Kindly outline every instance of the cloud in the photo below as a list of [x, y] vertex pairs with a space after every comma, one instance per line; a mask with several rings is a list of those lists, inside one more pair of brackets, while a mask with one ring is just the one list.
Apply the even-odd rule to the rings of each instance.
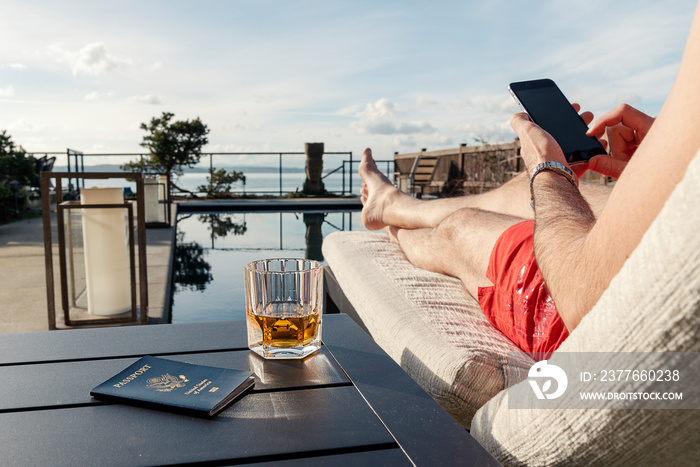
[[455, 145], [454, 141], [451, 137], [435, 133], [433, 134], [417, 137], [413, 135], [396, 135], [393, 139], [394, 145], [400, 147], [407, 148], [407, 152], [415, 152], [423, 148], [431, 150], [439, 148], [449, 147]]
[[633, 106], [639, 106], [643, 100], [638, 94], [634, 93], [630, 93], [617, 97], [616, 102], [620, 104], [622, 103], [626, 103]]
[[11, 97], [15, 95], [15, 92], [13, 86], [7, 86], [5, 87], [0, 87], [0, 97]]
[[489, 143], [512, 141], [516, 136], [510, 125], [509, 120], [497, 121], [499, 120], [489, 121], [483, 120], [483, 121], [464, 123], [456, 125], [453, 129], [457, 132], [464, 138], [462, 142], [473, 144], [477, 139], [486, 141]]
[[7, 129], [11, 132], [37, 132], [45, 130], [44, 126], [39, 126], [34, 123], [29, 122], [23, 118], [21, 118], [6, 125]]
[[434, 99], [431, 99], [421, 95], [415, 98], [415, 105], [422, 108], [425, 107], [431, 108], [432, 107], [436, 107], [438, 108], [442, 106], [442, 103]]
[[12, 63], [10, 64], [4, 65], [0, 65], [0, 69], [6, 66], [11, 69], [18, 70], [23, 70], [27, 68], [24, 64], [18, 63]]
[[408, 135], [396, 135], [393, 140], [393, 143], [395, 146], [415, 148], [418, 144], [414, 136]]
[[278, 101], [277, 97], [271, 94], [262, 93], [258, 93], [250, 96], [251, 100], [255, 103], [260, 104], [267, 104], [274, 103]]
[[509, 117], [514, 113], [521, 110], [513, 98], [508, 94], [501, 95], [503, 96], [489, 95], [479, 96], [473, 99], [474, 108], [479, 110], [488, 115], [494, 117]]
[[84, 100], [89, 101], [99, 101], [103, 99], [104, 98], [114, 96], [114, 91], [102, 92], [93, 91], [85, 95]]
[[138, 103], [152, 105], [158, 105], [162, 104], [162, 100], [161, 96], [158, 96], [150, 94], [139, 96], [133, 96], [128, 98], [128, 101]]
[[422, 139], [422, 144], [429, 148], [451, 146], [455, 145], [454, 140], [450, 137], [445, 135], [439, 134], [432, 134]]
[[132, 64], [132, 60], [127, 58], [118, 58], [108, 52], [106, 45], [102, 42], [95, 42], [85, 46], [76, 52], [65, 50], [61, 44], [54, 44], [49, 47], [49, 51], [57, 62], [68, 64], [71, 68], [72, 72], [74, 76], [81, 74], [96, 76], [107, 72], [114, 71], [123, 70]]
[[158, 70], [162, 69], [163, 65], [162, 63], [158, 61], [159, 62], [155, 62], [150, 65], [146, 66], [145, 68], [147, 71], [154, 72]]
[[235, 123], [227, 127], [234, 130], [253, 131], [261, 131], [265, 130], [261, 125], [247, 124]]
[[385, 98], [381, 98], [374, 103], [370, 103], [361, 111], [354, 114], [357, 119], [349, 125], [355, 129], [360, 133], [379, 134], [383, 135], [404, 134], [432, 133], [436, 130], [429, 123], [422, 121], [403, 121], [398, 119], [396, 115], [402, 112], [396, 106]]

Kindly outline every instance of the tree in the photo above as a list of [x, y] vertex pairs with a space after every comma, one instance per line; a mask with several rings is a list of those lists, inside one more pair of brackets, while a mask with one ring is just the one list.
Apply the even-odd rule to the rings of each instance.
[[231, 232], [234, 235], [244, 235], [247, 230], [247, 224], [245, 218], [241, 224], [235, 217], [230, 215], [218, 214], [206, 214], [198, 216], [198, 219], [203, 223], [208, 225], [212, 241], [217, 238], [226, 238]]
[[25, 186], [32, 185], [35, 180], [36, 174], [34, 161], [32, 157], [27, 155], [25, 150], [21, 146], [17, 147], [5, 130], [0, 131], [0, 182], [5, 183], [14, 180]]
[[211, 168], [209, 171], [209, 175], [207, 178], [207, 184], [198, 186], [198, 191], [205, 192], [208, 198], [222, 198], [230, 196], [231, 185], [237, 181], [241, 180], [245, 185], [246, 178], [243, 172], [231, 171], [230, 172], [224, 169]]
[[204, 250], [202, 246], [193, 242], [184, 242], [184, 233], [178, 233], [174, 255], [174, 279], [175, 287], [179, 290], [204, 291], [213, 278], [211, 271], [211, 266], [204, 258]]
[[0, 135], [0, 222], [6, 222], [12, 217], [18, 217], [26, 202], [25, 192], [21, 190], [21, 186], [30, 186], [36, 181], [36, 172], [34, 160], [21, 146], [17, 147], [6, 130], [1, 130]]
[[140, 145], [148, 149], [150, 153], [147, 159], [128, 163], [121, 166], [122, 170], [135, 171], [148, 171], [182, 174], [184, 166], [191, 167], [200, 161], [202, 154], [202, 149], [208, 142], [207, 136], [210, 130], [198, 117], [193, 120], [175, 121], [170, 123], [175, 114], [168, 112], [163, 112], [161, 116], [152, 118], [149, 124], [142, 123], [140, 128], [149, 133], [144, 136]]

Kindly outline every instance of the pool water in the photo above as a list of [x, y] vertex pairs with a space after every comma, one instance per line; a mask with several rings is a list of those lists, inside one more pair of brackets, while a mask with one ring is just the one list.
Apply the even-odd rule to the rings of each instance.
[[178, 323], [245, 319], [245, 303], [243, 285], [243, 266], [257, 259], [280, 257], [316, 259], [323, 262], [321, 250], [322, 239], [330, 233], [340, 230], [364, 231], [359, 211], [321, 213], [316, 212], [196, 213], [179, 214], [177, 221], [176, 243], [173, 264], [173, 290], [171, 308], [171, 323]]

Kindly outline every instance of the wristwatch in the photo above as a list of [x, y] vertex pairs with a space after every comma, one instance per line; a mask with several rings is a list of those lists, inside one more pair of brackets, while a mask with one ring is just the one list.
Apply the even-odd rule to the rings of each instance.
[[541, 172], [546, 170], [551, 171], [564, 176], [574, 187], [578, 188], [578, 180], [570, 168], [566, 167], [565, 165], [555, 161], [547, 161], [537, 165], [532, 172], [530, 176], [530, 184], [531, 200], [530, 205], [534, 211], [534, 199], [533, 182], [535, 177]]

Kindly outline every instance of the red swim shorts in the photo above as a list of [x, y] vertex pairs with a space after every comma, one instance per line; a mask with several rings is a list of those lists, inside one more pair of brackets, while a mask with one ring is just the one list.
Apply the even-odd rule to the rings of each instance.
[[479, 288], [478, 292], [480, 305], [488, 320], [507, 337], [523, 350], [531, 354], [553, 352], [569, 335], [568, 331], [560, 317], [550, 296], [536, 262], [533, 248], [534, 221], [530, 220], [516, 224], [507, 229], [498, 239], [491, 254], [486, 277], [495, 285]]

